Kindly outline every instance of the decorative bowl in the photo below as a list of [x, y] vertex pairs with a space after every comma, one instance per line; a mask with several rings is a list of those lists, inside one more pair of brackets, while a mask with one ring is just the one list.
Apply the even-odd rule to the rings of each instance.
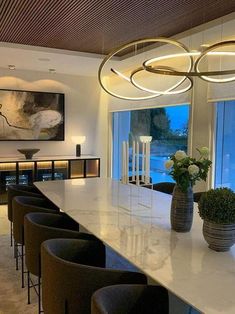
[[32, 149], [34, 148], [30, 149], [31, 148], [27, 149], [27, 148], [25, 149], [16, 149], [22, 154], [24, 154], [26, 159], [32, 159], [33, 155], [40, 151], [41, 150], [36, 148]]

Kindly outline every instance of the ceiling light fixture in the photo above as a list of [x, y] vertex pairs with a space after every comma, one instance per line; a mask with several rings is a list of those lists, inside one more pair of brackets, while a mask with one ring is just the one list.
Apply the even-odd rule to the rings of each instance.
[[[134, 78], [135, 77], [133, 76], [142, 71], [144, 71], [145, 70], [141, 67], [142, 68], [137, 68], [136, 70], [132, 71], [130, 78], [131, 83], [137, 88], [143, 91], [155, 94], [163, 95], [178, 94], [185, 92], [191, 89], [193, 85], [193, 82], [191, 78], [186, 76], [181, 81], [174, 85], [170, 88], [164, 91], [160, 91], [149, 89], [145, 87], [138, 84]], [[177, 88], [185, 79], [188, 79], [189, 83], [186, 87], [179, 90], [174, 91], [173, 89]], [[167, 67], [164, 66], [164, 69], [168, 71], [173, 72], [174, 70], [173, 68]], [[187, 71], [186, 73], [188, 73]]]
[[11, 70], [15, 70], [16, 66], [15, 68], [15, 65], [8, 65], [8, 69]]
[[[225, 51], [214, 51], [226, 47], [235, 45], [235, 40], [223, 41], [209, 46], [201, 52], [199, 51], [191, 51], [183, 44], [175, 40], [162, 37], [156, 38], [149, 38], [133, 41], [117, 48], [112, 51], [105, 57], [100, 66], [98, 72], [98, 77], [101, 87], [109, 94], [120, 99], [131, 100], [145, 100], [154, 98], [163, 95], [168, 95], [184, 93], [193, 87], [192, 77], [198, 77], [208, 82], [223, 83], [235, 81], [235, 73], [235, 69], [229, 70], [201, 71], [199, 65], [206, 56], [235, 57], [235, 52]], [[163, 43], [175, 46], [184, 51], [181, 53], [169, 54], [145, 60], [142, 65], [137, 67], [128, 75], [126, 75], [113, 67], [109, 69], [113, 74], [129, 83], [138, 90], [149, 94], [145, 96], [129, 97], [113, 91], [106, 86], [103, 79], [103, 72], [105, 67], [110, 60], [118, 54], [126, 50], [141, 44], [155, 44], [157, 43]], [[174, 76], [179, 78], [178, 82], [167, 89], [163, 90], [150, 89], [137, 82], [135, 76], [141, 72], [156, 74], [167, 76]], [[179, 58], [184, 57], [188, 58], [188, 66], [186, 71], [179, 71], [172, 67], [164, 65], [152, 65], [154, 63], [176, 58]], [[227, 78], [212, 78], [209, 76], [217, 76], [220, 75], [234, 75], [234, 76]], [[176, 89], [186, 81], [188, 80], [187, 86], [180, 89]], [[194, 64], [194, 58], [198, 58], [197, 59]]]
[[57, 73], [56, 72], [56, 69], [51, 68], [50, 70], [49, 68], [49, 72], [53, 74]]

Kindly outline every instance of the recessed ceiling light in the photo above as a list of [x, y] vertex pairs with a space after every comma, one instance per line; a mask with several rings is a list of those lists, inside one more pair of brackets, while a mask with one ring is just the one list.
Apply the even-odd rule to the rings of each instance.
[[210, 44], [206, 44], [206, 43], [199, 46], [204, 47], [206, 48], [210, 46]]
[[8, 69], [13, 70], [15, 70], [15, 65], [8, 65]]
[[39, 61], [47, 62], [51, 60], [49, 58], [45, 58], [41, 57], [43, 58], [38, 58]]
[[56, 69], [51, 68], [50, 70], [49, 68], [49, 72], [52, 73], [56, 73]]

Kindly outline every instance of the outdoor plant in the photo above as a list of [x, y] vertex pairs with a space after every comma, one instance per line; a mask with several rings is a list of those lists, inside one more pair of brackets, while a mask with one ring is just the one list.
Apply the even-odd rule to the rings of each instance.
[[199, 155], [198, 159], [188, 156], [184, 151], [180, 150], [176, 151], [175, 155], [170, 156], [170, 159], [165, 162], [165, 167], [170, 171], [169, 173], [183, 192], [186, 192], [189, 187], [195, 185], [196, 181], [202, 180], [206, 181], [208, 172], [212, 162], [208, 159], [209, 151], [207, 147], [202, 147], [201, 149], [197, 149]]
[[217, 189], [212, 189], [202, 194], [202, 195], [198, 204], [199, 214], [203, 220], [205, 220], [219, 224], [235, 223], [235, 193], [231, 189], [225, 188], [215, 188]]

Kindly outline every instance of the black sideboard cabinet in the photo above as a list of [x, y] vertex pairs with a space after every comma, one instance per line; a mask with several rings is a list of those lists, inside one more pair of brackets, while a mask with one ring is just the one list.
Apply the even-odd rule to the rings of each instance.
[[100, 177], [100, 158], [90, 156], [72, 157], [60, 156], [53, 157], [47, 156], [49, 157], [39, 157], [31, 160], [27, 160], [12, 158], [12, 160], [9, 158], [0, 158], [0, 204], [5, 204], [7, 201], [7, 189], [10, 184], [20, 184], [24, 185], [33, 184], [34, 181], [38, 181], [59, 180], [81, 178], [85, 178]]

